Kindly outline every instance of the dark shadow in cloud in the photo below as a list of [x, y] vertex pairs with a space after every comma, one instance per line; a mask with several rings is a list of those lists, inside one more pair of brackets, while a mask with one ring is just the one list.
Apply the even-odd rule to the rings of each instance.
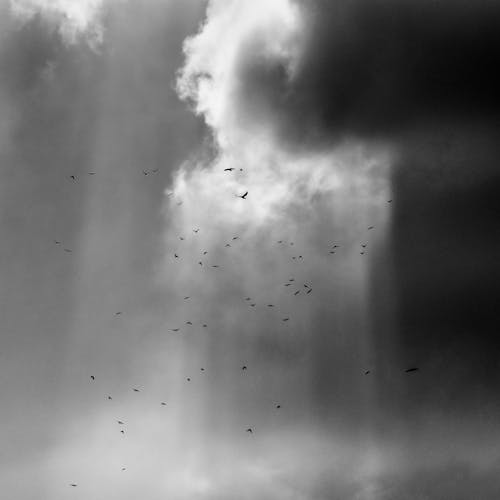
[[244, 116], [258, 123], [264, 120], [274, 122], [283, 139], [290, 144], [321, 141], [350, 136], [392, 139], [406, 132], [426, 128], [432, 124], [460, 120], [493, 121], [498, 114], [500, 102], [498, 95], [500, 75], [495, 69], [500, 53], [500, 6], [493, 1], [473, 2], [396, 1], [389, 0], [338, 2], [318, 0], [310, 2], [298, 2], [306, 20], [306, 44], [296, 71], [291, 77], [281, 57], [262, 57], [257, 38], [248, 40], [241, 58], [239, 86]]

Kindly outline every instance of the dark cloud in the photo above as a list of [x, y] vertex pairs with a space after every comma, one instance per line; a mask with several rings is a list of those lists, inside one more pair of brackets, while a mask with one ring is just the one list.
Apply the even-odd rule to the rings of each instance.
[[332, 137], [354, 135], [366, 138], [393, 138], [405, 132], [428, 128], [431, 124], [467, 120], [494, 121], [499, 111], [498, 91], [500, 79], [495, 67], [500, 55], [500, 36], [497, 28], [500, 22], [500, 8], [495, 1], [476, 2], [394, 1], [390, 0], [335, 2], [318, 0], [298, 3], [306, 20], [305, 47], [294, 75], [290, 78], [284, 61], [279, 57], [261, 57], [258, 38], [248, 40], [240, 70], [240, 89], [246, 113], [256, 118], [274, 121], [285, 139], [321, 139], [331, 141]]

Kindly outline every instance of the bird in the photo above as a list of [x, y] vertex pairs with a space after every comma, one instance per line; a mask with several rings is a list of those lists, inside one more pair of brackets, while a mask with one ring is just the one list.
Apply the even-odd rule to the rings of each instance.
[[71, 483], [70, 486], [73, 487], [77, 487], [77, 484]]
[[310, 294], [312, 291], [312, 289], [309, 289], [306, 293], [306, 294]]
[[212, 265], [212, 268], [219, 268], [219, 265]]
[[360, 255], [364, 255], [365, 252], [361, 251], [363, 252], [360, 252]]
[[192, 322], [191, 321], [187, 321], [186, 324], [188, 325], [192, 325]]
[[124, 435], [125, 434], [124, 430], [119, 431]]
[[247, 370], [247, 366], [245, 365], [243, 365], [241, 369], [242, 370]]
[[68, 253], [72, 253], [72, 250], [67, 248], [64, 248], [64, 251]]
[[245, 432], [249, 433], [253, 433], [253, 432], [252, 428], [249, 428], [245, 430], [247, 431]]
[[192, 380], [188, 377], [186, 380], [187, 380], [188, 382]]
[[370, 374], [370, 372], [372, 371], [368, 370], [363, 373], [366, 375]]
[[122, 313], [123, 312], [119, 311], [114, 314], [116, 315], [121, 315]]
[[369, 230], [373, 229], [375, 226], [369, 226], [368, 229]]
[[203, 263], [200, 261], [197, 263], [201, 266], [203, 266]]
[[54, 241], [55, 244], [59, 244], [62, 242], [55, 240]]
[[388, 202], [386, 203], [392, 203], [393, 200], [391, 199], [386, 201]]
[[112, 400], [112, 397], [110, 396], [107, 397], [108, 400]]
[[249, 194], [247, 190], [243, 195], [235, 195], [238, 197], [242, 199], [246, 200], [247, 195]]
[[236, 169], [233, 167], [229, 167], [231, 168], [225, 168], [224, 171], [232, 171]]
[[277, 409], [280, 409], [281, 407], [280, 403], [279, 405], [278, 403], [276, 406]]
[[88, 175], [95, 175], [95, 172], [88, 172]]
[[194, 233], [198, 233], [199, 232], [199, 228], [197, 229], [193, 229], [193, 231]]
[[287, 318], [283, 318], [282, 321], [285, 322], [289, 321], [289, 320], [288, 316]]
[[287, 283], [283, 285], [286, 287], [290, 286], [293, 284], [291, 283]]
[[240, 238], [237, 236], [233, 236], [235, 237], [232, 237], [233, 242], [234, 241]]
[[161, 402], [162, 407], [163, 406], [166, 406], [166, 403], [165, 402]]
[[120, 425], [124, 425], [124, 422], [120, 420], [117, 420], [117, 423]]
[[204, 250], [203, 255], [205, 255], [209, 252], [205, 251]]
[[255, 307], [256, 305], [257, 304], [253, 303], [249, 305], [252, 307]]
[[247, 301], [250, 301], [251, 299], [252, 298], [248, 297], [244, 299]]
[[294, 294], [294, 296], [298, 295], [300, 292], [300, 290], [297, 290]]
[[126, 469], [127, 468], [123, 467], [122, 466], [121, 471], [125, 471]]
[[93, 375], [92, 375], [89, 377], [93, 380], [95, 380], [95, 376]]
[[174, 328], [176, 329], [171, 329], [171, 331], [176, 332], [180, 331], [179, 330], [179, 328]]
[[416, 367], [412, 367], [407, 369], [406, 368], [405, 373], [409, 373], [418, 371], [419, 369]]
[[332, 254], [335, 254], [335, 251], [331, 251], [328, 253]]
[[284, 243], [282, 242], [284, 241], [280, 240], [276, 242], [279, 244]]
[[224, 246], [226, 247], [230, 247], [232, 246], [228, 243]]
[[205, 328], [207, 328], [207, 324], [205, 324], [201, 325]]
[[200, 371], [204, 371], [206, 370], [202, 367], [201, 369], [200, 367]]
[[174, 258], [179, 258], [178, 254], [174, 253]]
[[311, 288], [306, 284], [302, 285], [306, 288]]
[[289, 281], [292, 282], [296, 280], [294, 278], [290, 278]]
[[268, 304], [267, 307], [274, 307], [274, 305], [272, 304]]
[[145, 170], [142, 171], [145, 176], [147, 176], [149, 172]]
[[189, 296], [185, 296], [184, 299], [185, 300], [187, 300], [191, 298]]
[[182, 241], [184, 241], [185, 238], [181, 236], [178, 238]]
[[363, 248], [366, 248], [367, 246], [367, 244], [361, 244], [362, 249]]
[[133, 388], [133, 391], [136, 392], [140, 392], [140, 390], [136, 388]]
[[77, 176], [73, 175], [68, 176], [74, 181], [76, 181], [76, 177]]

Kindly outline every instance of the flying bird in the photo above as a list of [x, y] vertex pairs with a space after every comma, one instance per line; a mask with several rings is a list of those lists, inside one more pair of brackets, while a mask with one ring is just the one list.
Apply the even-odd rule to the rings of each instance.
[[247, 195], [249, 194], [247, 190], [243, 195], [236, 195], [236, 196], [245, 200], [246, 200]]
[[163, 406], [166, 406], [166, 403], [165, 402], [161, 402], [162, 407]]
[[412, 367], [407, 369], [406, 368], [405, 373], [409, 373], [418, 371], [419, 369], [416, 367]]
[[193, 231], [194, 233], [198, 233], [199, 232], [199, 228], [197, 229], [193, 229]]
[[267, 307], [274, 307], [274, 305], [272, 304], [268, 304]]
[[124, 430], [120, 430], [120, 432], [124, 435], [125, 434]]
[[386, 201], [388, 202], [386, 203], [392, 203], [393, 200], [391, 199]]
[[64, 248], [64, 251], [68, 253], [72, 253], [72, 250], [67, 248]]
[[120, 311], [118, 312], [116, 312], [115, 315], [120, 315], [123, 313]]
[[253, 433], [253, 432], [252, 428], [249, 428], [245, 430], [247, 431], [245, 432], [249, 433]]
[[204, 368], [200, 368], [200, 371], [205, 371], [205, 369]]
[[235, 170], [235, 168], [233, 167], [229, 167], [231, 168], [225, 168], [224, 171], [230, 171], [228, 172]]
[[90, 378], [93, 380], [95, 380], [95, 376], [91, 375]]
[[95, 175], [95, 172], [88, 172], [88, 175]]
[[245, 365], [243, 365], [241, 369], [242, 370], [247, 370], [247, 366]]
[[312, 291], [312, 289], [309, 289], [306, 293], [306, 294], [310, 294]]
[[107, 397], [108, 400], [112, 400], [112, 397], [110, 396]]
[[235, 236], [231, 239], [234, 241], [240, 238], [237, 236]]
[[252, 307], [255, 307], [256, 305], [257, 304], [253, 303], [249, 305]]
[[174, 253], [174, 258], [179, 258], [178, 254]]
[[185, 238], [181, 236], [181, 237], [178, 238], [182, 241], [184, 241]]
[[300, 292], [300, 290], [297, 290], [294, 294], [294, 296], [298, 295]]
[[224, 246], [226, 247], [230, 247], [232, 246], [228, 243]]
[[62, 242], [55, 240], [54, 241], [55, 244], [59, 244]]
[[368, 370], [363, 373], [366, 375], [367, 375], [371, 373], [371, 372], [372, 371]]
[[120, 425], [124, 425], [124, 422], [120, 420], [119, 420], [116, 422]]
[[285, 322], [289, 321], [289, 320], [288, 316], [287, 318], [283, 318], [282, 321]]
[[369, 226], [368, 229], [369, 230], [373, 229], [375, 226]]
[[187, 321], [186, 324], [188, 325], [192, 325], [192, 322], [191, 321]]
[[185, 300], [190, 299], [190, 297], [189, 296], [185, 296], [184, 299]]
[[290, 286], [293, 284], [291, 283], [287, 283], [283, 285], [286, 287]]
[[201, 325], [205, 328], [207, 327], [207, 324], [205, 324]]
[[276, 406], [277, 409], [280, 409], [281, 407], [280, 403], [279, 405], [278, 403]]
[[70, 484], [71, 487], [77, 487], [77, 484], [71, 483], [73, 484]]
[[203, 266], [203, 263], [200, 261], [197, 263], [201, 266]]
[[205, 255], [209, 252], [205, 251], [204, 250], [203, 255]]
[[133, 391], [136, 392], [140, 392], [140, 390], [136, 388], [133, 388]]
[[186, 380], [187, 380], [188, 382], [192, 380], [188, 377]]
[[68, 176], [74, 181], [76, 181], [76, 177], [77, 176], [73, 175]]

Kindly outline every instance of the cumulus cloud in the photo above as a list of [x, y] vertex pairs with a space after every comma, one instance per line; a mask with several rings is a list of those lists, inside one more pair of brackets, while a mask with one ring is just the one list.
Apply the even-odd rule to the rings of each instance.
[[79, 39], [84, 38], [95, 50], [102, 43], [103, 33], [102, 17], [104, 0], [10, 0], [11, 12], [23, 22], [28, 21], [38, 15], [56, 28], [66, 43], [73, 44]]

